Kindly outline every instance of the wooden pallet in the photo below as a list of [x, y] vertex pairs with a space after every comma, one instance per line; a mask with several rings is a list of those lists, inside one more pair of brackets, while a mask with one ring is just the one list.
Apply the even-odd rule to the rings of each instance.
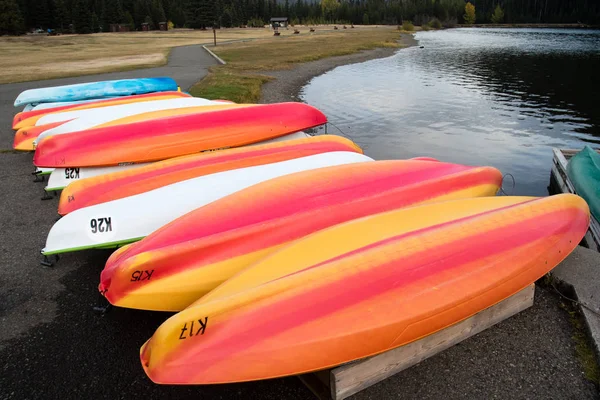
[[525, 289], [497, 304], [463, 321], [436, 333], [411, 343], [375, 356], [349, 363], [332, 369], [299, 376], [302, 382], [321, 400], [339, 400], [344, 399], [424, 360], [528, 308], [532, 306], [535, 288], [533, 284]]
[[[562, 193], [576, 193], [576, 192], [572, 183], [567, 176], [567, 168], [568, 160], [580, 150], [568, 149], [563, 149], [553, 148], [553, 152], [554, 154], [552, 168], [551, 179], [555, 184], [555, 188]], [[591, 215], [590, 222], [590, 226], [585, 236], [585, 241], [588, 248], [600, 252], [600, 223]]]

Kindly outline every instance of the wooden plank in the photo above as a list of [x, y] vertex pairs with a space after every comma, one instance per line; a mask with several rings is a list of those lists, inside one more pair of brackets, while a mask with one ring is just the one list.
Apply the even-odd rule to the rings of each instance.
[[331, 370], [331, 398], [337, 400], [344, 399], [368, 387], [418, 363], [474, 335], [532, 306], [534, 294], [534, 285], [530, 285], [525, 289], [505, 300], [465, 320], [443, 330], [414, 342], [378, 355], [341, 366]]

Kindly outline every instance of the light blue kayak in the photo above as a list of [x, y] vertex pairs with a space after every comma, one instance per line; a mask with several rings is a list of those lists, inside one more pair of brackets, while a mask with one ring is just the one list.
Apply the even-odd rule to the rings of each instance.
[[156, 78], [146, 78], [105, 81], [44, 88], [27, 90], [21, 93], [14, 102], [14, 106], [18, 107], [22, 105], [31, 104], [80, 101], [80, 100], [99, 99], [120, 96], [125, 96], [155, 92], [174, 91], [178, 89], [177, 83], [171, 78], [167, 77], [160, 77]]

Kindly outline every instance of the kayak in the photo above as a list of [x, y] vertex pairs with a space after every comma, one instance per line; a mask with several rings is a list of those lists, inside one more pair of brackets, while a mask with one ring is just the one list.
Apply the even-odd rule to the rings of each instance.
[[[48, 179], [48, 186], [44, 189], [47, 191], [51, 191], [60, 190], [66, 186], [71, 182], [88, 177], [91, 177], [111, 173], [116, 169], [113, 167], [120, 167], [119, 170], [123, 171], [127, 169], [131, 169], [148, 164], [146, 163], [137, 164], [135, 163], [129, 163], [116, 166], [100, 167], [76, 167], [80, 170], [78, 174], [69, 173], [69, 179], [66, 178], [66, 173], [67, 169], [73, 170], [70, 168], [36, 168], [36, 174], [43, 175], [50, 175]], [[296, 132], [274, 138], [249, 144], [246, 146], [251, 146], [263, 144], [279, 142], [296, 139], [305, 138], [309, 136], [309, 135], [303, 132]]]
[[[321, 153], [337, 151], [352, 151], [362, 153], [361, 149], [348, 139], [332, 135], [304, 137], [300, 139], [243, 147], [215, 152], [190, 155], [149, 164], [145, 167], [73, 181], [73, 177], [64, 180], [65, 185], [60, 198], [58, 210], [59, 215], [65, 215], [78, 209], [142, 193], [181, 181], [218, 172], [282, 161]], [[79, 178], [80, 168], [68, 168], [60, 178], [76, 174]], [[49, 180], [49, 186], [57, 187], [60, 183], [52, 181], [54, 173]]]
[[[126, 124], [135, 121], [147, 120], [171, 116], [238, 107], [242, 105], [220, 103], [194, 98], [187, 98], [174, 100], [162, 100], [144, 110], [138, 106], [133, 109], [128, 107], [124, 110], [119, 108], [123, 106], [106, 107], [102, 109], [81, 110], [93, 112], [79, 117], [74, 116], [69, 120], [46, 123], [32, 127], [21, 128], [16, 132], [12, 148], [23, 151], [33, 151], [38, 142], [46, 137], [61, 134], [71, 133], [96, 128]], [[65, 112], [67, 118], [73, 113]], [[152, 101], [144, 104], [156, 103]]]
[[[512, 197], [492, 197], [456, 200], [391, 211], [340, 224], [303, 238], [262, 259], [162, 324], [140, 350], [140, 362], [152, 382], [163, 384], [209, 384], [251, 381], [301, 374], [326, 369], [405, 345], [453, 325], [519, 292], [551, 270], [575, 248], [587, 230], [590, 210], [582, 199], [570, 193], [542, 198]], [[155, 279], [152, 271], [141, 271], [132, 278], [140, 282]]]
[[140, 102], [178, 98], [190, 97], [190, 95], [182, 92], [172, 91], [164, 92], [153, 93], [101, 100], [97, 100], [82, 104], [73, 104], [49, 108], [17, 113], [13, 119], [13, 129], [15, 130], [36, 125], [37, 120], [48, 114], [63, 113], [66, 111], [70, 111], [97, 108]]
[[576, 193], [586, 200], [591, 210], [591, 214], [598, 220], [600, 220], [600, 154], [589, 146], [585, 146], [580, 152], [575, 155], [568, 161], [567, 168], [567, 174], [574, 187]]
[[[145, 120], [160, 118], [167, 116], [188, 114], [196, 112], [203, 112], [207, 109], [197, 107], [216, 107], [208, 110], [224, 109], [247, 106], [238, 104], [224, 104], [205, 99], [189, 97], [184, 98], [152, 101], [113, 106], [97, 109], [92, 109], [66, 112], [59, 118], [63, 120], [61, 125], [42, 131], [34, 141], [35, 146], [46, 137], [91, 129], [124, 124]], [[56, 123], [57, 115], [46, 115], [37, 122], [43, 125]]]
[[[307, 235], [343, 222], [399, 208], [447, 200], [471, 197], [494, 196], [501, 185], [502, 174], [492, 167], [474, 167], [438, 162], [407, 160], [396, 160], [343, 165], [302, 172], [284, 176], [252, 186], [193, 211], [177, 219], [140, 241], [125, 248], [110, 257], [101, 275], [100, 290], [112, 305], [149, 310], [180, 311], [250, 265]], [[135, 271], [152, 271], [152, 279], [141, 282], [130, 280]]]
[[14, 103], [15, 107], [28, 104], [75, 101], [120, 96], [126, 96], [154, 92], [177, 91], [178, 87], [175, 81], [168, 77], [159, 77], [155, 78], [147, 78], [129, 79], [106, 81], [51, 87], [26, 90], [19, 95]]
[[52, 167], [57, 168], [118, 165], [124, 163], [138, 163], [156, 161], [183, 155], [247, 145], [325, 124], [327, 121], [325, 115], [315, 108], [303, 103], [278, 103], [235, 108], [209, 112], [177, 116], [89, 130], [67, 135], [56, 135], [42, 140], [37, 147], [34, 156], [34, 164], [39, 167]]
[[49, 232], [43, 254], [48, 255], [94, 248], [102, 248], [115, 247], [139, 240], [173, 220], [193, 210], [250, 186], [266, 180], [296, 172], [336, 165], [372, 161], [369, 157], [353, 152], [330, 152], [285, 161], [221, 172], [179, 182], [140, 194], [80, 209], [68, 214], [57, 221]]

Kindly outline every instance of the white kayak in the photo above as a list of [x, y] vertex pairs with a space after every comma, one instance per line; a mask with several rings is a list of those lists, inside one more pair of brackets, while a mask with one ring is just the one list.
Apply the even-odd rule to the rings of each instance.
[[[137, 164], [131, 164], [118, 166], [100, 167], [63, 168], [59, 168], [53, 169], [48, 179], [47, 185], [45, 189], [47, 191], [53, 191], [62, 190], [71, 183], [75, 181], [87, 178], [110, 173], [120, 171], [136, 168], [140, 166], [146, 165], [149, 163], [141, 163]], [[282, 141], [304, 138], [308, 137], [309, 135], [303, 132], [298, 132], [286, 135], [260, 142], [250, 144], [249, 146], [260, 145]]]
[[354, 152], [330, 152], [281, 162], [221, 172], [179, 182], [140, 194], [80, 209], [68, 214], [56, 222], [49, 232], [43, 254], [48, 255], [94, 248], [103, 248], [114, 247], [139, 240], [168, 223], [181, 216], [198, 208], [245, 188], [267, 180], [297, 172], [338, 165], [374, 161], [370, 157]]
[[204, 99], [190, 97], [188, 98], [181, 98], [134, 103], [91, 109], [52, 114], [43, 117], [38, 120], [36, 125], [44, 125], [49, 123], [67, 121], [56, 127], [45, 131], [38, 136], [34, 142], [34, 146], [46, 137], [90, 129], [109, 122], [140, 114], [158, 111], [194, 107], [201, 107], [213, 105], [224, 105], [222, 103]]
[[[35, 104], [28, 104], [23, 111], [32, 111], [43, 110], [60, 107], [71, 105], [82, 104], [99, 101], [100, 100], [107, 100], [115, 97], [108, 97], [110, 98], [96, 99], [85, 100], [66, 102], [43, 103]], [[27, 109], [28, 106], [31, 109]]]

